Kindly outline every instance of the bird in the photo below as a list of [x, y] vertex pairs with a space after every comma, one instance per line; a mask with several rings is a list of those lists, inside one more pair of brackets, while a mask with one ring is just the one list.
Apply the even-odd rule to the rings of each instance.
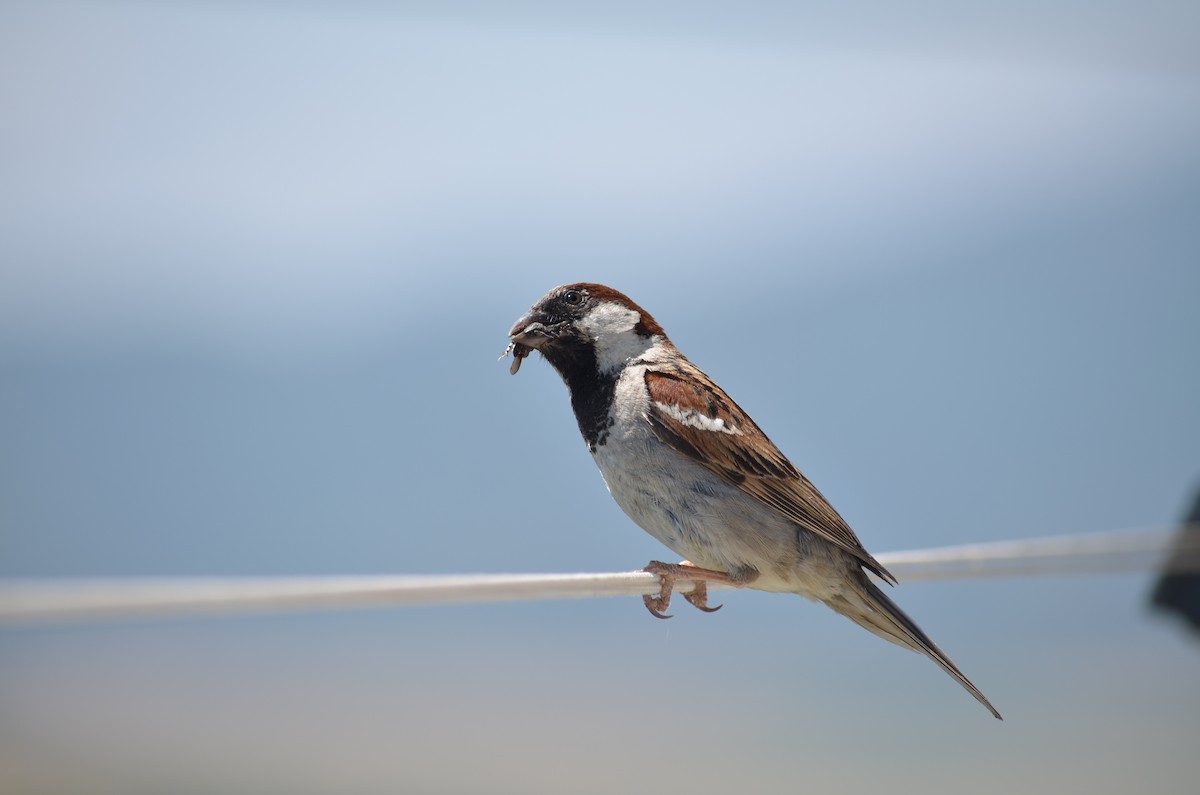
[[644, 569], [660, 576], [660, 594], [643, 598], [651, 614], [664, 619], [676, 578], [695, 583], [686, 600], [708, 613], [707, 582], [717, 582], [771, 592], [793, 593], [824, 604], [878, 636], [931, 658], [998, 719], [1002, 715], [934, 642], [868, 575], [894, 586], [896, 579], [870, 554], [833, 506], [720, 386], [682, 354], [653, 316], [621, 292], [597, 283], [581, 282], [553, 288], [511, 327], [506, 353], [514, 355], [510, 373], [517, 374], [523, 360], [535, 349], [564, 380], [579, 429], [613, 499], [630, 519], [684, 560], [677, 565], [653, 561]]

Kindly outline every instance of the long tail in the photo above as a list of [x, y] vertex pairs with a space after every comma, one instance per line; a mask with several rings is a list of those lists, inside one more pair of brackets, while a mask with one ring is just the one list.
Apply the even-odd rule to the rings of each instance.
[[857, 593], [838, 597], [827, 602], [830, 607], [877, 635], [896, 644], [927, 655], [954, 678], [998, 719], [1003, 718], [982, 693], [957, 667], [939, 647], [924, 633], [910, 617], [906, 614], [864, 574], [858, 583]]

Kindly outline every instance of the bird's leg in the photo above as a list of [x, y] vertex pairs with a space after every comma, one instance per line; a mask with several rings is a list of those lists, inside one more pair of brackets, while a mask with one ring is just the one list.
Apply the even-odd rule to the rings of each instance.
[[714, 582], [736, 584], [734, 579], [727, 573], [695, 566], [686, 560], [676, 565], [652, 560], [643, 570], [660, 577], [660, 591], [658, 596], [643, 595], [644, 605], [657, 618], [670, 618], [664, 611], [668, 608], [676, 580], [687, 580], [693, 582], [693, 590], [683, 596], [687, 601], [702, 611], [711, 612], [719, 610], [721, 606], [711, 607], [707, 606], [707, 582]]

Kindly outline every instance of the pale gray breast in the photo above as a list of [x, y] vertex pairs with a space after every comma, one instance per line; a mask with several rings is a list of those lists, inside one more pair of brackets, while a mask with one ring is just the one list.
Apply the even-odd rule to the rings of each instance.
[[592, 453], [614, 500], [635, 523], [676, 553], [699, 565], [726, 571], [753, 569], [764, 575], [757, 585], [772, 590], [793, 590], [791, 574], [804, 567], [811, 553], [801, 541], [802, 531], [790, 520], [658, 439], [645, 416], [650, 402], [644, 386], [644, 368], [631, 368], [619, 380], [612, 413], [613, 425], [607, 442]]

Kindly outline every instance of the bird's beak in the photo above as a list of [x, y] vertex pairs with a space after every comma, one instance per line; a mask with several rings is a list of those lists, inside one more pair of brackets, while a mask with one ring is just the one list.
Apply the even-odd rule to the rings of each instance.
[[518, 372], [522, 361], [533, 349], [540, 349], [559, 336], [563, 327], [562, 323], [554, 323], [552, 317], [542, 312], [532, 311], [516, 322], [509, 333], [510, 343], [505, 353], [512, 353], [514, 358], [509, 372], [514, 375]]
[[538, 349], [557, 336], [557, 327], [549, 325], [551, 318], [542, 312], [530, 312], [515, 323], [509, 333], [510, 338], [513, 343], [529, 348]]

